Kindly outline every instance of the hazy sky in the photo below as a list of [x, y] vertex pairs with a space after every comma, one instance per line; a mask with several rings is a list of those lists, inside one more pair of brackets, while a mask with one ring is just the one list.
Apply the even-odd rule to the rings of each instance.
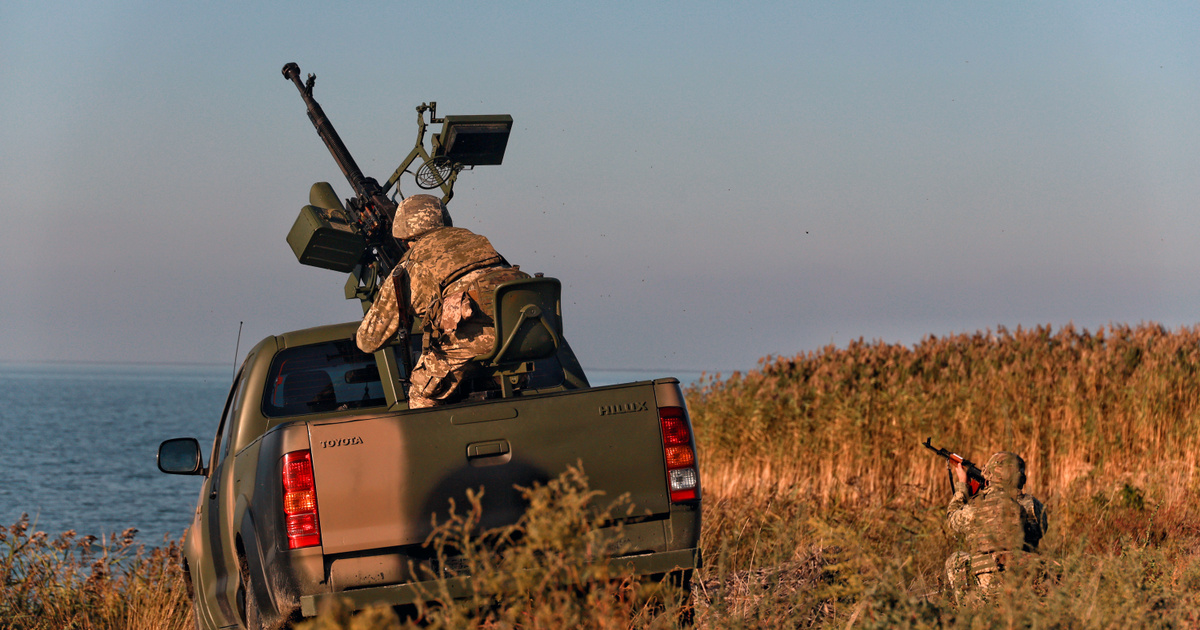
[[[189, 361], [232, 362], [239, 320], [245, 322], [241, 350], [267, 334], [361, 317], [359, 306], [342, 298], [343, 274], [298, 265], [284, 238], [314, 181], [330, 181], [344, 198], [351, 192], [309, 122], [297, 90], [279, 74], [286, 61], [318, 75], [315, 94], [366, 173], [384, 179], [413, 145], [417, 104], [436, 99], [439, 114], [509, 113], [516, 120], [504, 164], [463, 173], [450, 208], [457, 224], [484, 233], [509, 260], [564, 281], [565, 329], [585, 367], [728, 371], [751, 368], [762, 355], [790, 355], [859, 337], [912, 344], [924, 336], [1015, 326], [1157, 322], [1173, 327], [1200, 323], [1200, 3], [592, 2], [375, 2], [344, 10], [313, 2], [64, 2], [7, 0], [0, 5], [0, 197], [7, 224], [0, 232], [0, 360]], [[421, 192], [407, 179], [403, 194]]]

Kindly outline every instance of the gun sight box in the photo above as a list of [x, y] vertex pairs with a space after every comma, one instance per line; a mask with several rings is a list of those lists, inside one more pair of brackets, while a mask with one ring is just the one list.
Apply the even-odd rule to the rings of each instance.
[[287, 237], [287, 241], [301, 264], [342, 272], [350, 272], [360, 261], [366, 248], [366, 240], [348, 220], [338, 211], [306, 205], [301, 210]]
[[467, 166], [490, 165], [499, 165], [502, 161], [513, 122], [511, 115], [473, 115], [445, 116], [442, 131], [434, 139], [434, 157], [443, 157], [453, 162]]

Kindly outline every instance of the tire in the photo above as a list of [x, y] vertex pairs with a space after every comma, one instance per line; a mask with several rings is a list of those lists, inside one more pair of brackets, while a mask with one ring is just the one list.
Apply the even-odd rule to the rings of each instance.
[[671, 584], [679, 589], [677, 622], [683, 627], [693, 627], [695, 612], [692, 589], [693, 570], [687, 570], [670, 574], [669, 579]]
[[[694, 627], [694, 605], [692, 599], [692, 586], [693, 570], [684, 570], [663, 574], [655, 574], [650, 577], [650, 583], [659, 583], [667, 587], [667, 591], [661, 594], [656, 604], [656, 610], [661, 612], [670, 608], [675, 608], [675, 620], [680, 627]], [[660, 598], [665, 595], [668, 599]]]
[[239, 556], [239, 565], [240, 583], [237, 593], [238, 606], [243, 626], [248, 630], [262, 630], [263, 626], [259, 609], [255, 600], [247, 561], [244, 556]]
[[185, 558], [182, 563], [182, 571], [187, 592], [190, 600], [195, 630], [205, 630], [201, 625], [201, 613], [200, 609], [199, 596], [193, 583], [189, 564]]

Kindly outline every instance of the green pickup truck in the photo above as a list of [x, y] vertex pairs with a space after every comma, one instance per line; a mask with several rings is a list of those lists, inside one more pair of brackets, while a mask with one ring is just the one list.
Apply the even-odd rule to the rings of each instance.
[[554, 355], [525, 363], [502, 393], [486, 390], [474, 400], [429, 409], [407, 410], [399, 345], [366, 355], [354, 343], [357, 321], [266, 337], [249, 352], [230, 390], [206, 466], [195, 438], [172, 439], [161, 444], [158, 463], [163, 472], [204, 476], [198, 502], [184, 545], [185, 565], [199, 629], [271, 627], [315, 614], [325, 599], [346, 598], [357, 608], [375, 604], [403, 605], [412, 602], [420, 576], [410, 574], [410, 567], [430, 560], [433, 551], [423, 545], [435, 514], [445, 518], [451, 498], [464, 505], [467, 489], [484, 488], [482, 528], [514, 523], [522, 514], [523, 503], [514, 485], [527, 487], [553, 478], [580, 461], [592, 487], [610, 500], [626, 493], [638, 511], [621, 523], [622, 555], [613, 561], [628, 563], [637, 574], [655, 578], [673, 573], [686, 586], [699, 562], [701, 495], [694, 440], [679, 381], [668, 379], [590, 388], [565, 338]]
[[[435, 517], [445, 522], [451, 501], [466, 506], [468, 490], [483, 489], [481, 529], [509, 525], [519, 521], [525, 507], [518, 488], [549, 481], [580, 462], [592, 488], [611, 501], [625, 495], [633, 505], [630, 516], [609, 525], [622, 548], [611, 560], [651, 579], [667, 577], [689, 589], [691, 574], [700, 564], [701, 489], [692, 429], [678, 380], [667, 379], [591, 388], [562, 332], [561, 283], [539, 275], [498, 285], [490, 308], [497, 334], [494, 349], [475, 358], [466, 400], [451, 405], [408, 410], [405, 368], [420, 354], [420, 321], [394, 344], [367, 355], [354, 343], [358, 321], [268, 336], [249, 351], [228, 395], [206, 467], [198, 440], [189, 437], [163, 441], [157, 458], [160, 471], [204, 478], [184, 547], [184, 569], [193, 595], [197, 626], [202, 629], [275, 627], [316, 613], [324, 601], [344, 598], [357, 607], [379, 604], [401, 606], [414, 602], [435, 553], [425, 545]], [[436, 102], [417, 106], [418, 136], [413, 149], [383, 186], [362, 174], [312, 94], [315, 76], [302, 83], [298, 65], [289, 62], [281, 72], [298, 89], [314, 126], [356, 194], [343, 204], [329, 183], [317, 182], [287, 238], [300, 263], [349, 274], [344, 297], [361, 301], [365, 311], [403, 252], [391, 234], [400, 176], [410, 174], [421, 189], [439, 189], [447, 203], [459, 171], [501, 163], [513, 119], [507, 115], [436, 117]], [[442, 125], [428, 152], [423, 144], [428, 125]]]

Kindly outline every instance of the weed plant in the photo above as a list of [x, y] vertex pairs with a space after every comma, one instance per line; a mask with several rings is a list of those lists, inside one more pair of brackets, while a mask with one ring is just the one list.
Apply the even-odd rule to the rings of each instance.
[[136, 529], [128, 529], [105, 540], [68, 531], [52, 539], [43, 531], [30, 531], [29, 515], [23, 515], [15, 524], [0, 531], [0, 628], [37, 630], [92, 629], [175, 630], [194, 627], [190, 603], [182, 573], [179, 543], [165, 540], [163, 546], [150, 548], [135, 543]]

